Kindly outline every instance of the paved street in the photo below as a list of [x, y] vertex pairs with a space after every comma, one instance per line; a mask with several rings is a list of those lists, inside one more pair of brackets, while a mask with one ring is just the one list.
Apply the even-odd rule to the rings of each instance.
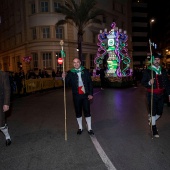
[[[118, 89], [110, 88], [102, 90], [98, 88], [94, 88], [94, 99], [91, 103], [92, 119], [92, 127], [95, 133], [94, 137], [89, 136], [86, 129], [85, 122], [83, 122], [84, 130], [81, 136], [77, 136], [76, 132], [78, 128], [74, 112], [72, 101], [72, 95], [70, 89], [66, 89], [67, 105], [67, 132], [65, 132], [65, 126], [63, 96], [63, 89], [56, 89], [19, 98], [13, 100], [8, 119], [9, 129], [12, 140], [12, 145], [6, 148], [4, 137], [1, 133], [0, 138], [0, 169], [5, 170], [116, 170], [170, 170], [170, 164], [170, 107], [165, 105], [163, 117], [157, 123], [160, 135], [160, 139], [151, 138], [150, 128], [147, 121], [147, 113], [144, 87], [132, 88]], [[67, 140], [65, 140], [65, 134], [67, 134]]]

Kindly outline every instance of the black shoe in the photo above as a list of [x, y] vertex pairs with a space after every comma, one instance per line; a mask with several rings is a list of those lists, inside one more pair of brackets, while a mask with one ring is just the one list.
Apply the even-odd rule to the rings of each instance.
[[89, 130], [88, 133], [90, 135], [94, 135], [94, 134], [93, 130]]
[[77, 134], [77, 135], [81, 135], [83, 131], [84, 130], [78, 129]]
[[11, 144], [11, 139], [7, 139], [6, 142], [6, 146], [12, 145]]
[[157, 138], [159, 138], [158, 130], [157, 129], [156, 125], [153, 125], [152, 128], [153, 136]]

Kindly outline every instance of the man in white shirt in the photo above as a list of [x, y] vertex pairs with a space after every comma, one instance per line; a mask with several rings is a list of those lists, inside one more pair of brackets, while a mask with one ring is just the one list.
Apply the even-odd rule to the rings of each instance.
[[81, 62], [79, 58], [75, 58], [73, 61], [73, 66], [74, 68], [70, 70], [67, 74], [65, 73], [62, 74], [62, 77], [65, 78], [66, 85], [71, 85], [72, 89], [74, 106], [76, 115], [76, 117], [78, 124], [79, 127], [77, 133], [78, 135], [82, 134], [83, 130], [82, 121], [82, 111], [83, 111], [85, 119], [86, 119], [88, 131], [89, 135], [94, 135], [94, 133], [91, 127], [91, 121], [90, 104], [90, 100], [94, 99], [93, 98], [93, 86], [90, 73], [87, 69], [82, 66], [81, 67]]

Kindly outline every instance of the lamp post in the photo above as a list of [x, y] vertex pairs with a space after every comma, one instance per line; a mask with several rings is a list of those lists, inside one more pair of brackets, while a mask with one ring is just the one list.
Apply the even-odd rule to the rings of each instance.
[[147, 55], [147, 59], [151, 58], [152, 55], [151, 54], [152, 46], [154, 46], [154, 43], [152, 41], [152, 25], [155, 21], [156, 20], [152, 18], [151, 20], [150, 18], [149, 24], [148, 35], [149, 33], [148, 39], [149, 37], [149, 46], [150, 52], [148, 56]]
[[151, 19], [150, 22], [150, 40], [152, 37], [152, 25], [155, 21], [155, 19]]
[[164, 54], [165, 58], [164, 56], [164, 62], [165, 64], [168, 69], [168, 75], [170, 73], [169, 68], [168, 64], [169, 66], [168, 60], [170, 60], [170, 58], [167, 57], [170, 55], [170, 50], [168, 49], [165, 50], [165, 56]]

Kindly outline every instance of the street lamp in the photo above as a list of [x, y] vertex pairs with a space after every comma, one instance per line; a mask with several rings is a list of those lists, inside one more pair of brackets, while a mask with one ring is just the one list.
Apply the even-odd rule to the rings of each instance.
[[150, 23], [151, 21], [151, 23], [155, 21], [154, 19], [151, 19]]

